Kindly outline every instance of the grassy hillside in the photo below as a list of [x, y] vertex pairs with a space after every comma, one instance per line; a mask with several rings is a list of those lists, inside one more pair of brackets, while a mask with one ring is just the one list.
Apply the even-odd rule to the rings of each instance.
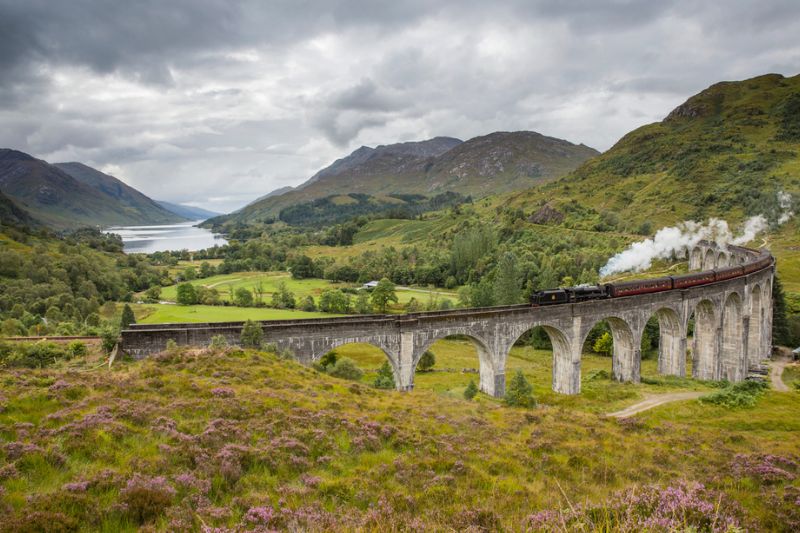
[[138, 223], [157, 224], [186, 221], [187, 217], [175, 212], [153, 200], [113, 176], [109, 175], [83, 164], [74, 162], [58, 163], [52, 165], [62, 170], [77, 180], [93, 188], [109, 198], [111, 202], [117, 203], [121, 212], [132, 219], [136, 219]]
[[84, 182], [55, 166], [24, 153], [7, 149], [0, 149], [0, 191], [35, 219], [55, 229], [59, 230], [90, 226], [126, 225], [177, 222], [183, 219], [163, 209], [148, 198], [111, 177], [81, 165], [92, 177]]
[[[732, 409], [689, 401], [660, 407], [623, 422], [595, 415], [596, 398], [576, 397], [568, 409], [547, 402], [535, 409], [508, 408], [482, 395], [470, 402], [422, 385], [410, 394], [384, 391], [327, 376], [269, 354], [233, 350], [225, 352], [180, 351], [136, 363], [116, 363], [110, 371], [91, 360], [75, 360], [50, 370], [0, 370], [0, 502], [2, 531], [45, 530], [56, 524], [65, 530], [134, 531], [144, 526], [156, 531], [183, 531], [207, 528], [392, 531], [480, 531], [563, 530], [641, 530], [642, 523], [705, 531], [734, 526], [747, 530], [792, 530], [798, 523], [796, 477], [798, 473], [797, 406], [796, 393], [766, 393], [752, 409]], [[635, 391], [636, 386], [607, 385], [596, 390]]]
[[567, 215], [575, 226], [590, 228], [596, 223], [598, 213], [612, 212], [631, 229], [648, 222], [653, 229], [685, 219], [701, 220], [713, 215], [737, 222], [746, 216], [764, 214], [774, 222], [779, 213], [776, 193], [780, 190], [797, 195], [800, 191], [800, 75], [788, 78], [773, 73], [744, 81], [718, 83], [688, 100], [661, 122], [639, 128], [626, 135], [608, 151], [586, 163], [565, 178], [549, 185], [516, 194], [510, 204], [534, 211], [546, 204]]

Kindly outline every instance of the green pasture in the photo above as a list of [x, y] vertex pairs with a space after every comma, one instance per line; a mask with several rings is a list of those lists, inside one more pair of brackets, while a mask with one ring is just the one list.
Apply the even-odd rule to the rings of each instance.
[[230, 306], [211, 306], [203, 305], [185, 306], [169, 304], [138, 304], [133, 306], [134, 312], [138, 322], [148, 324], [190, 322], [219, 322], [251, 320], [273, 320], [317, 318], [335, 316], [326, 313], [266, 308], [249, 308]]
[[[277, 290], [280, 283], [285, 283], [288, 289], [294, 294], [298, 304], [308, 296], [312, 296], [317, 303], [321, 293], [327, 288], [357, 288], [362, 285], [355, 283], [337, 283], [321, 279], [293, 279], [289, 272], [240, 272], [193, 280], [190, 282], [196, 286], [203, 286], [216, 289], [220, 294], [221, 301], [231, 301], [230, 293], [240, 288], [244, 288], [252, 291], [260, 285], [264, 293], [263, 298], [265, 304], [269, 304], [273, 293]], [[458, 300], [456, 292], [439, 289], [434, 290], [425, 288], [405, 288], [396, 290], [399, 302], [391, 311], [401, 311], [401, 307], [408, 303], [411, 298], [415, 298], [424, 306], [432, 300], [436, 301], [449, 300], [454, 306]], [[177, 284], [162, 288], [161, 299], [167, 301], [175, 301], [177, 297]]]

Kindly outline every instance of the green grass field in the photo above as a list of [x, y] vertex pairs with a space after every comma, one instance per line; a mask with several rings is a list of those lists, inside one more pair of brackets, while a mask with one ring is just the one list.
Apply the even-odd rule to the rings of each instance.
[[[239, 288], [245, 288], [252, 291], [260, 284], [264, 294], [263, 299], [265, 304], [269, 304], [273, 294], [280, 283], [285, 283], [288, 289], [294, 294], [298, 304], [308, 296], [312, 296], [317, 302], [322, 291], [329, 288], [359, 288], [361, 284], [347, 283], [336, 283], [321, 279], [307, 279], [297, 280], [292, 278], [289, 272], [240, 272], [231, 274], [213, 276], [208, 278], [194, 280], [190, 283], [196, 286], [204, 286], [218, 290], [223, 301], [230, 301], [230, 290], [235, 291]], [[398, 312], [408, 303], [411, 298], [416, 298], [422, 305], [426, 305], [432, 298], [437, 301], [448, 300], [455, 305], [458, 300], [456, 293], [442, 289], [413, 288], [397, 289], [398, 304], [391, 307], [389, 311]], [[161, 298], [166, 301], [175, 301], [177, 296], [177, 284], [162, 288]]]
[[202, 305], [186, 306], [167, 304], [137, 304], [132, 306], [138, 323], [145, 323], [215, 322], [251, 320], [274, 320], [316, 318], [338, 316], [326, 313], [264, 308], [248, 308], [229, 306], [208, 306]]

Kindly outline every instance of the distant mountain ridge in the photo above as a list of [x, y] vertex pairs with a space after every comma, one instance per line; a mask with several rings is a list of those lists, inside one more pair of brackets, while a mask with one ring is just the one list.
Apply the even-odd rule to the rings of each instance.
[[184, 218], [168, 211], [146, 196], [113, 177], [79, 163], [69, 163], [53, 165], [14, 149], [0, 149], [0, 191], [29, 216], [55, 229], [67, 229], [85, 226], [97, 226], [171, 223], [184, 221]]
[[177, 215], [193, 221], [202, 220], [218, 216], [222, 213], [215, 212], [198, 207], [172, 203], [164, 201], [157, 201], [155, 202], [165, 209]]
[[337, 194], [363, 193], [375, 196], [395, 193], [433, 195], [448, 191], [477, 197], [523, 189], [570, 172], [586, 160], [599, 154], [595, 149], [528, 131], [514, 132], [498, 132], [464, 141], [450, 137], [436, 137], [428, 140], [382, 145], [372, 148], [363, 146], [318, 172], [303, 184], [282, 194], [265, 197], [234, 213], [207, 221], [210, 226], [229, 222], [248, 223], [278, 218], [281, 209]]

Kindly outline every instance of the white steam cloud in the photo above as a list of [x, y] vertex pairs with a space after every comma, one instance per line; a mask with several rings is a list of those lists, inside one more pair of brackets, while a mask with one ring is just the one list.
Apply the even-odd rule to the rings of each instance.
[[[654, 260], [675, 257], [686, 257], [687, 251], [690, 250], [702, 240], [714, 241], [724, 249], [728, 244], [741, 245], [751, 241], [759, 234], [768, 229], [769, 225], [767, 218], [761, 214], [745, 220], [738, 235], [734, 235], [726, 221], [720, 219], [712, 218], [705, 224], [692, 221], [686, 221], [670, 227], [665, 227], [657, 231], [653, 238], [649, 238], [632, 244], [625, 250], [613, 256], [599, 272], [602, 277], [624, 272], [640, 272], [650, 268]], [[779, 225], [791, 219], [794, 214], [792, 210], [792, 196], [780, 190], [777, 197], [781, 212], [777, 220]]]

